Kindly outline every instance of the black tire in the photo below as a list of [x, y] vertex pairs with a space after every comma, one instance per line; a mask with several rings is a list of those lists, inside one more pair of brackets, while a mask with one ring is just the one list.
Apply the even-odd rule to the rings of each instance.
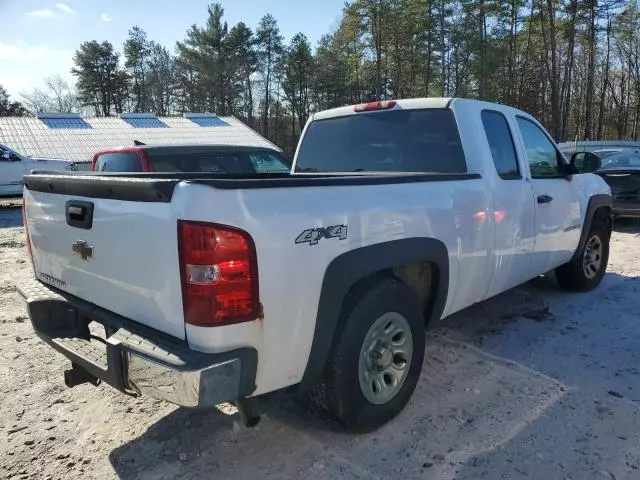
[[[362, 433], [372, 431], [386, 423], [401, 412], [409, 400], [417, 384], [422, 368], [425, 346], [425, 324], [418, 299], [406, 285], [394, 278], [379, 278], [349, 297], [343, 308], [338, 329], [330, 357], [325, 370], [323, 381], [318, 387], [314, 395], [316, 402], [341, 424], [346, 430]], [[385, 403], [376, 405], [365, 398], [359, 379], [359, 361], [362, 345], [371, 326], [384, 314], [391, 312], [398, 313], [406, 319], [411, 331], [413, 350], [406, 375], [396, 394]]]
[[[565, 290], [577, 292], [584, 292], [589, 291], [597, 287], [601, 282], [605, 274], [608, 262], [610, 237], [610, 228], [605, 218], [596, 215], [593, 219], [585, 243], [577, 256], [569, 262], [557, 268], [555, 272], [558, 283]], [[602, 250], [600, 266], [595, 275], [591, 278], [586, 274], [583, 263], [587, 246], [593, 237], [598, 237], [602, 245]]]

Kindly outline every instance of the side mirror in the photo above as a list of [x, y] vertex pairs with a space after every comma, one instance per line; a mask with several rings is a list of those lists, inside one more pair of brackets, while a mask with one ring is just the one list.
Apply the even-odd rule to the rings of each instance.
[[576, 152], [572, 154], [570, 162], [571, 166], [579, 173], [589, 173], [597, 171], [601, 168], [602, 162], [600, 158], [596, 155], [590, 152]]

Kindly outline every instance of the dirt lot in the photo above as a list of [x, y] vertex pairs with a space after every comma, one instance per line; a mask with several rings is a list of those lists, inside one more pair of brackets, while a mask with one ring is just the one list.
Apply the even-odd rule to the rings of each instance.
[[555, 290], [551, 279], [540, 279], [456, 315], [429, 333], [423, 375], [411, 403], [399, 418], [378, 432], [362, 436], [347, 436], [312, 412], [292, 394], [277, 394], [265, 405], [268, 412], [255, 430], [242, 428], [233, 409], [200, 411], [182, 409], [147, 398], [132, 399], [105, 387], [82, 386], [67, 390], [61, 375], [68, 362], [34, 336], [14, 284], [29, 273], [19, 209], [0, 207], [0, 478], [173, 479], [209, 478], [230, 479], [284, 478], [307, 479], [381, 479], [420, 478], [444, 480], [511, 479], [640, 479], [640, 295], [640, 223], [625, 223], [614, 232], [609, 272], [602, 286], [592, 294], [568, 295]]

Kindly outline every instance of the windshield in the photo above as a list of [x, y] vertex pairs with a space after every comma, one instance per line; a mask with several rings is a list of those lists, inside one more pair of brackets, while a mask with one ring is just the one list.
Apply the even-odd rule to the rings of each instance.
[[254, 151], [245, 151], [201, 150], [173, 152], [160, 150], [147, 150], [147, 155], [153, 168], [157, 172], [205, 172], [227, 174], [280, 173], [287, 173], [291, 170], [279, 152], [258, 150]]
[[447, 109], [427, 109], [423, 110], [398, 110], [371, 112], [314, 121], [308, 126], [301, 143], [296, 162], [295, 172], [421, 172], [444, 173], [466, 173], [467, 169], [457, 126], [452, 112]]
[[623, 153], [611, 156], [602, 164], [602, 169], [613, 168], [640, 168], [640, 152], [631, 152], [627, 153]]
[[595, 154], [601, 159], [607, 158], [613, 155], [619, 154], [624, 152], [619, 149], [615, 149], [617, 150], [598, 150], [591, 152]]

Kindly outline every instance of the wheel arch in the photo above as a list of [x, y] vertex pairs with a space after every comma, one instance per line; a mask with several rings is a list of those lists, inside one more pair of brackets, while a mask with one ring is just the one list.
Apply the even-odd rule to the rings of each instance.
[[312, 346], [300, 386], [302, 390], [313, 387], [321, 377], [332, 347], [342, 307], [351, 289], [364, 280], [379, 273], [392, 272], [396, 266], [418, 262], [427, 262], [433, 266], [430, 288], [433, 293], [429, 298], [424, 309], [426, 323], [440, 318], [446, 304], [449, 282], [449, 261], [447, 248], [440, 240], [429, 238], [409, 238], [380, 243], [355, 249], [338, 256], [328, 266], [324, 275], [317, 313]]
[[612, 221], [611, 217], [612, 213], [612, 199], [610, 195], [602, 194], [597, 194], [590, 197], [588, 203], [583, 224], [579, 243], [571, 260], [572, 261], [576, 260], [579, 256], [586, 242], [594, 218], [601, 215], [607, 218], [609, 231], [611, 232], [612, 225]]

